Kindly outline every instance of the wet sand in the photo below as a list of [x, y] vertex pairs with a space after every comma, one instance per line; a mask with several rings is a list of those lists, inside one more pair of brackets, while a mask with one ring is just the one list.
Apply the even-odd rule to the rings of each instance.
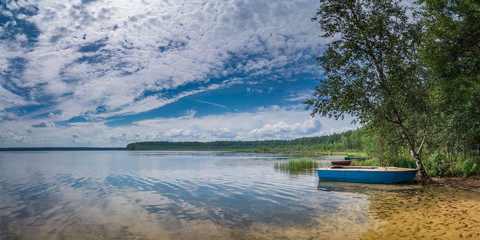
[[434, 184], [448, 186], [457, 188], [461, 189], [465, 189], [473, 191], [480, 192], [480, 179], [474, 179], [470, 178], [470, 179], [450, 178], [432, 178], [432, 181]]
[[272, 226], [259, 224], [245, 231], [245, 235], [250, 239], [358, 239], [366, 240], [379, 239], [480, 239], [480, 193], [462, 189], [432, 184], [427, 186], [413, 185], [396, 186], [382, 185], [375, 185], [363, 190], [364, 185], [346, 185], [335, 189], [343, 192], [347, 195], [354, 196], [358, 193], [368, 195], [368, 207], [364, 210], [360, 205], [349, 209], [346, 205], [342, 206], [338, 212], [327, 214], [322, 212], [307, 226]]
[[418, 189], [418, 191], [405, 194], [393, 195], [380, 195], [372, 196], [370, 208], [370, 214], [374, 219], [368, 231], [363, 233], [361, 239], [480, 239], [480, 193], [472, 191], [444, 186], [431, 185]]

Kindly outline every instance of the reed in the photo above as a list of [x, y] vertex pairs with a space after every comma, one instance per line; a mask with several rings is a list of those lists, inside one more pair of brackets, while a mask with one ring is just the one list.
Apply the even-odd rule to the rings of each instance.
[[290, 171], [298, 171], [310, 169], [319, 167], [318, 166], [318, 162], [314, 160], [310, 159], [300, 158], [302, 159], [294, 159], [290, 160], [287, 162], [283, 162], [275, 163], [274, 168], [279, 169]]

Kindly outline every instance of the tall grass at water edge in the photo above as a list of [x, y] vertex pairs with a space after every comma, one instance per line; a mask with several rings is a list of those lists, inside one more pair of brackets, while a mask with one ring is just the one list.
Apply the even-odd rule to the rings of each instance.
[[304, 158], [300, 159], [294, 159], [290, 160], [287, 162], [281, 162], [275, 163], [274, 168], [276, 169], [288, 171], [299, 171], [306, 170], [319, 167], [318, 166], [318, 162], [312, 159], [307, 159]]

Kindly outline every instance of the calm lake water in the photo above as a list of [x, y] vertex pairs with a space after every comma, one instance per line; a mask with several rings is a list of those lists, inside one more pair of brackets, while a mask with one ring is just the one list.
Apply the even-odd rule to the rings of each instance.
[[[0, 239], [345, 239], [436, 239], [480, 238], [480, 194], [448, 187], [411, 185], [374, 185], [328, 182], [320, 182], [315, 173], [291, 174], [274, 170], [274, 164], [296, 156], [292, 155], [254, 154], [228, 152], [76, 151], [39, 152], [0, 152]], [[342, 156], [315, 156], [317, 160], [324, 165]]]

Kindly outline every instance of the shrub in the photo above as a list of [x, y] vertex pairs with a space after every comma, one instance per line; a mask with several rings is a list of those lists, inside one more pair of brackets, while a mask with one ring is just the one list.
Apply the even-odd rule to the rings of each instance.
[[468, 158], [464, 160], [461, 163], [462, 174], [463, 178], [471, 177], [477, 175], [479, 172], [480, 174], [480, 164], [476, 163], [473, 158]]
[[449, 168], [454, 165], [450, 164], [446, 164], [448, 163], [448, 159], [446, 157], [445, 153], [442, 151], [436, 151], [427, 159], [424, 165], [428, 175], [431, 177], [442, 177], [446, 176], [450, 174], [452, 169]]
[[350, 165], [353, 166], [378, 166], [379, 164], [379, 163], [378, 159], [374, 158], [370, 158], [362, 161], [357, 160], [353, 160]]
[[417, 168], [415, 161], [412, 158], [403, 156], [401, 156], [393, 158], [393, 165], [394, 167], [409, 168]]

